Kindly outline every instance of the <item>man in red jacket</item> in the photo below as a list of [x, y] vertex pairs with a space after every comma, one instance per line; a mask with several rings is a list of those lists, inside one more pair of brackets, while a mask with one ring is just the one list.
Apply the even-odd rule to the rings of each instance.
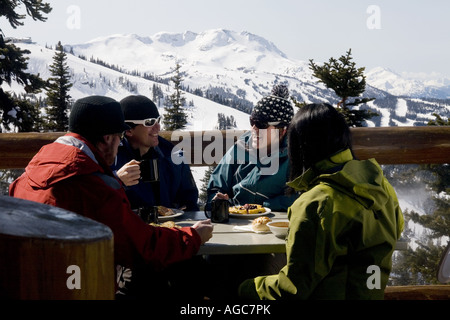
[[[192, 226], [179, 229], [172, 228], [154, 227], [143, 222], [139, 216], [133, 212], [121, 183], [113, 174], [110, 168], [114, 161], [123, 132], [129, 128], [125, 123], [120, 104], [113, 99], [101, 96], [92, 96], [77, 100], [72, 109], [69, 119], [69, 132], [52, 143], [44, 146], [33, 158], [25, 169], [25, 173], [11, 184], [9, 191], [10, 196], [52, 205], [80, 214], [104, 224], [111, 228], [114, 236], [114, 253], [118, 274], [127, 267], [133, 270], [146, 270], [145, 273], [157, 272], [175, 263], [186, 260], [196, 255], [200, 246], [211, 238], [213, 227], [209, 220], [198, 222]], [[158, 291], [158, 287], [151, 287], [147, 290]]]

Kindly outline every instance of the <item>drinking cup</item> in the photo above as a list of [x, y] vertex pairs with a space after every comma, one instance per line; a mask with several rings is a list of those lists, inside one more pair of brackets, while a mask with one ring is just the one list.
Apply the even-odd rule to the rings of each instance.
[[211, 204], [207, 204], [205, 207], [205, 213], [206, 217], [211, 219], [212, 222], [219, 223], [225, 223], [229, 221], [229, 211], [230, 203], [228, 200], [222, 199], [216, 199], [211, 202]]

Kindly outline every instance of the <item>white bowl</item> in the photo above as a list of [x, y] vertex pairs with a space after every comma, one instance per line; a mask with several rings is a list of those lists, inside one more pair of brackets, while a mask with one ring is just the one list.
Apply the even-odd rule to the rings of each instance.
[[274, 235], [280, 238], [285, 238], [287, 234], [289, 224], [289, 220], [275, 220], [268, 223], [266, 224]]

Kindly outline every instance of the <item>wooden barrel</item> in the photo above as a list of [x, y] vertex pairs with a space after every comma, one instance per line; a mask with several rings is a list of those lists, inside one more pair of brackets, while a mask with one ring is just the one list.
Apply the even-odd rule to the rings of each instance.
[[114, 273], [113, 236], [112, 232], [107, 226], [69, 211], [43, 204], [5, 196], [0, 196], [0, 299], [55, 300], [105, 300], [114, 299], [114, 290], [115, 284]]

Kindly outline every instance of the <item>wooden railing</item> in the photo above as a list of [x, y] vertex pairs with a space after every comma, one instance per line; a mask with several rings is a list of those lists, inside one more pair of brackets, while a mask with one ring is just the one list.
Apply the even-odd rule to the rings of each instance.
[[[374, 158], [381, 164], [437, 164], [450, 163], [450, 127], [438, 127], [429, 126], [425, 127], [388, 127], [366, 128], [352, 128], [354, 153], [360, 159]], [[208, 163], [202, 155], [207, 150], [211, 151], [211, 144], [217, 139], [222, 139], [215, 151], [222, 155], [236, 140], [245, 130], [229, 130], [227, 131], [203, 131], [177, 132], [163, 131], [159, 134], [175, 144], [182, 143], [189, 148], [184, 148], [185, 154], [191, 166], [198, 166], [213, 165], [216, 163]], [[65, 133], [0, 133], [0, 169], [24, 168], [42, 146], [52, 142]], [[385, 293], [385, 299], [450, 299], [450, 286], [421, 286], [387, 287]], [[216, 157], [217, 162], [221, 157]]]
[[[440, 126], [428, 126], [424, 127], [396, 127], [352, 128], [354, 154], [360, 159], [374, 158], [381, 164], [435, 164], [450, 163], [450, 127]], [[0, 133], [0, 169], [24, 168], [34, 155], [44, 145], [52, 142], [65, 133], [59, 132], [53, 133]], [[226, 131], [192, 131], [188, 132], [176, 131], [161, 131], [160, 135], [175, 144], [181, 143], [190, 144], [190, 148], [184, 148], [185, 154], [191, 166], [202, 166], [217, 164], [207, 162], [203, 156], [204, 150], [211, 150], [211, 144], [214, 144], [215, 139], [223, 139], [214, 152], [224, 153], [245, 130], [228, 130]]]

